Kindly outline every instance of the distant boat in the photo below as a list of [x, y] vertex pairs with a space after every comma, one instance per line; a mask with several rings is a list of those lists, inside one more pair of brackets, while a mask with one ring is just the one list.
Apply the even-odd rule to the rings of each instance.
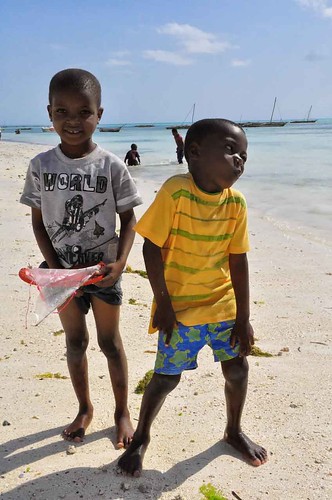
[[152, 124], [137, 124], [139, 125], [135, 125], [134, 127], [141, 128], [150, 128], [155, 126]]
[[310, 117], [311, 112], [312, 108], [312, 105], [311, 105], [308, 112], [307, 118], [302, 120], [293, 120], [289, 123], [301, 124], [302, 123], [314, 123], [318, 120], [316, 119], [309, 119]]
[[16, 129], [15, 132], [15, 134], [20, 134], [21, 132], [21, 130], [20, 129]]
[[119, 132], [124, 125], [123, 125], [119, 127], [99, 127], [99, 131], [102, 132]]
[[50, 127], [41, 127], [43, 133], [44, 132], [55, 132], [55, 130], [53, 126], [48, 126]]
[[[182, 123], [181, 125], [177, 125], [167, 126], [166, 129], [174, 129], [172, 128], [181, 129], [189, 129], [191, 125], [194, 121], [195, 107], [195, 102], [192, 107], [189, 111]], [[191, 112], [192, 113], [192, 117], [191, 124], [183, 124], [186, 120], [188, 116]]]
[[275, 97], [272, 111], [270, 121], [266, 122], [257, 122], [259, 121], [251, 122], [244, 122], [240, 123], [241, 126], [245, 128], [256, 127], [280, 127], [286, 125], [287, 121], [273, 121], [273, 117], [275, 109], [277, 98]]

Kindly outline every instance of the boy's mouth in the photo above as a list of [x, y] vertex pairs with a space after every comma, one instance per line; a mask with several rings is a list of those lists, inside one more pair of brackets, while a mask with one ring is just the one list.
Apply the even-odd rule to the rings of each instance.
[[81, 131], [81, 130], [76, 129], [72, 130], [74, 129], [64, 129], [64, 132], [69, 133], [71, 135], [76, 135], [82, 132]]

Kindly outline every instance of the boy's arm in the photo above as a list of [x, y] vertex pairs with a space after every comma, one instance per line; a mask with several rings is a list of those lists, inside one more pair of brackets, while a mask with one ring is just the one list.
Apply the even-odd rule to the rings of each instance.
[[35, 208], [31, 208], [32, 222], [33, 231], [39, 248], [45, 260], [50, 268], [63, 268], [63, 266], [61, 265], [56, 252], [46, 231], [42, 218], [42, 214], [40, 209]]
[[117, 258], [115, 262], [106, 265], [102, 272], [106, 274], [105, 278], [98, 283], [98, 286], [107, 287], [112, 286], [118, 279], [125, 268], [128, 256], [134, 242], [135, 234], [133, 228], [136, 222], [135, 214], [133, 209], [131, 209], [119, 214], [120, 220], [120, 231]]
[[163, 260], [162, 259], [161, 248], [154, 244], [149, 239], [145, 238], [143, 249], [143, 254], [147, 272], [157, 306], [155, 314], [153, 318], [153, 327], [156, 328], [166, 334], [165, 344], [169, 345], [174, 327], [177, 323], [174, 311], [165, 281]]
[[249, 293], [249, 276], [247, 256], [245, 252], [244, 254], [229, 254], [229, 265], [232, 283], [235, 295], [236, 305], [237, 310], [236, 315], [235, 324], [232, 331], [231, 340], [231, 346], [234, 347], [237, 340], [240, 346], [239, 355], [242, 356], [250, 355], [251, 347], [254, 343], [252, 326], [249, 321], [250, 316]]

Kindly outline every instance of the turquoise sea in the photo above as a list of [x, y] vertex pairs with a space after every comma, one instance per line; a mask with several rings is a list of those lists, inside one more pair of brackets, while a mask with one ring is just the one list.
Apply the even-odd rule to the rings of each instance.
[[[246, 130], [249, 142], [248, 158], [245, 173], [235, 186], [246, 195], [250, 210], [256, 211], [286, 231], [293, 231], [332, 247], [332, 163], [331, 159], [332, 119], [321, 119], [314, 123], [302, 124], [287, 124], [283, 127], [259, 128], [250, 128]], [[96, 131], [94, 138], [96, 143], [123, 158], [133, 142], [137, 144], [143, 165], [131, 168], [132, 175], [145, 181], [161, 182], [170, 176], [187, 170], [186, 164], [177, 166], [174, 141], [170, 130], [166, 129], [167, 124], [158, 123], [151, 127], [138, 127], [134, 124], [126, 125], [118, 133], [102, 132]], [[57, 135], [51, 132], [43, 133], [40, 126], [31, 126], [31, 130], [21, 130], [21, 134], [14, 134], [16, 129], [24, 126], [17, 125], [2, 128], [2, 139], [7, 141], [26, 142], [53, 146], [58, 143]], [[181, 130], [181, 134], [185, 136], [186, 130]]]

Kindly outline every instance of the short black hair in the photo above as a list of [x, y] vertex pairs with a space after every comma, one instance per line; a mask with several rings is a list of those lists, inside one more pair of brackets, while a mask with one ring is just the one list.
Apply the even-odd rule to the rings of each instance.
[[131, 143], [131, 149], [134, 150], [136, 149], [137, 151], [137, 146], [134, 142], [132, 145]]
[[93, 94], [96, 100], [98, 108], [101, 106], [101, 86], [97, 78], [91, 73], [85, 70], [74, 68], [69, 68], [56, 73], [52, 78], [49, 87], [49, 102], [51, 105], [52, 98], [55, 93], [59, 91], [66, 90], [88, 91]]
[[178, 132], [177, 128], [172, 128], [172, 133], [178, 133]]
[[200, 120], [192, 124], [188, 130], [185, 138], [184, 151], [185, 157], [187, 161], [189, 160], [188, 155], [190, 145], [194, 142], [200, 143], [204, 139], [208, 136], [219, 133], [223, 130], [226, 134], [230, 127], [234, 126], [240, 128], [245, 135], [245, 132], [241, 125], [232, 121], [226, 119], [220, 118], [209, 118]]

